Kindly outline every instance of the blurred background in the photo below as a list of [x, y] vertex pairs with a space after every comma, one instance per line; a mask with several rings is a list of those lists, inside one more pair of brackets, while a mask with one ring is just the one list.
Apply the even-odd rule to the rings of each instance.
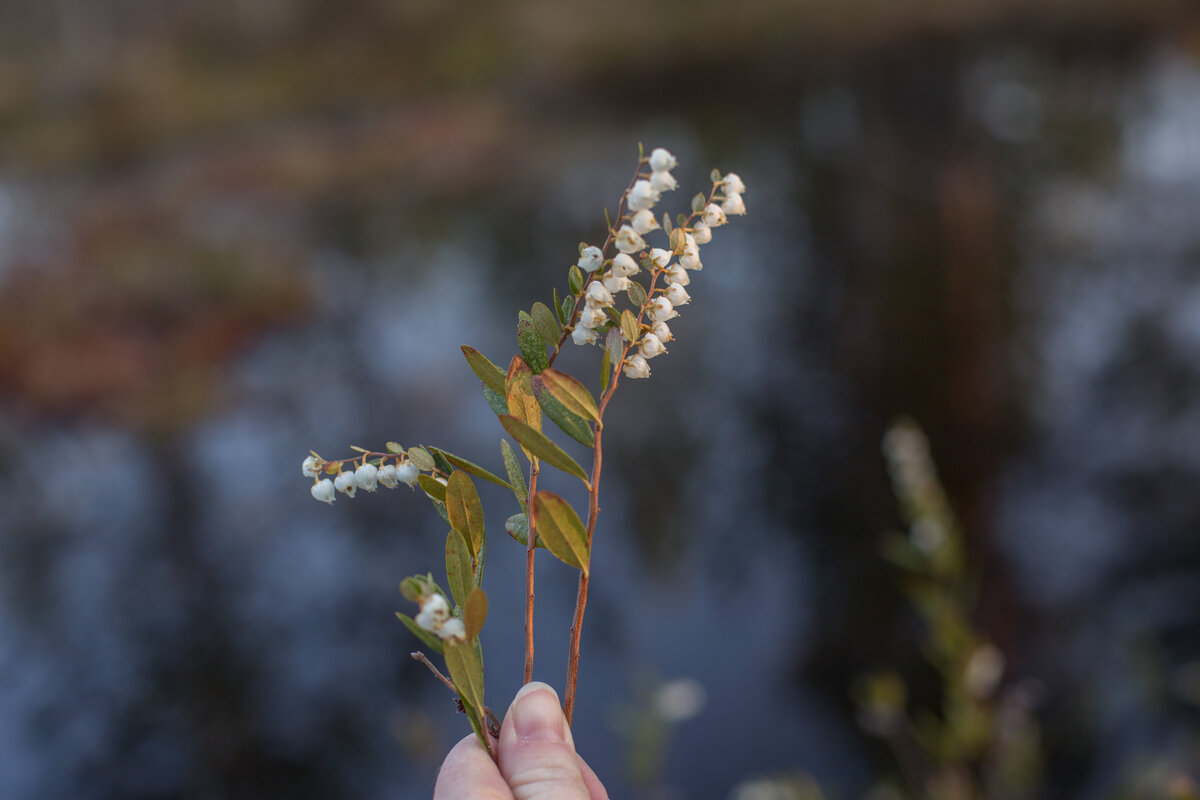
[[[483, 4], [374, 0], [0, 0], [0, 796], [15, 798], [427, 798], [444, 751], [469, 730], [444, 689], [407, 656], [417, 643], [395, 618], [403, 576], [440, 568], [445, 528], [424, 498], [403, 489], [315, 504], [299, 464], [310, 448], [331, 459], [390, 440], [438, 445], [500, 471], [500, 430], [457, 349], [465, 342], [503, 364], [515, 349], [515, 311], [562, 289], [579, 240], [598, 242], [643, 143], [676, 152], [681, 189], [660, 208], [680, 211], [714, 167], [743, 176], [749, 215], [718, 231], [653, 380], [623, 384], [612, 408], [575, 738], [615, 798], [1190, 798], [1200, 762], [1200, 16], [1190, 1], [898, 0], [568, 4], [538, 0]], [[512, 496], [482, 488], [491, 533], [487, 653], [489, 705], [502, 710], [520, 683], [521, 549], [502, 533]], [[880, 441], [900, 413], [922, 425], [957, 522], [936, 534], [896, 503]], [[562, 688], [575, 576], [546, 556], [539, 560], [536, 677]], [[567, 365], [595, 385], [591, 354], [577, 349]], [[926, 563], [948, 541], [956, 554], [950, 569]]]

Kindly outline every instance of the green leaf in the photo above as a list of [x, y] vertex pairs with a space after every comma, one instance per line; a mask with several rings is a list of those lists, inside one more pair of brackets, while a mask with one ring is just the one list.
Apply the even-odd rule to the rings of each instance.
[[715, 184], [722, 182], [722, 176], [718, 169], [713, 169], [710, 174], [711, 181]]
[[542, 411], [532, 391], [532, 374], [529, 368], [519, 356], [515, 356], [508, 371], [507, 386], [507, 406], [509, 414], [538, 430], [542, 428]]
[[555, 443], [542, 433], [510, 415], [503, 415], [499, 417], [502, 427], [521, 444], [524, 449], [544, 462], [561, 470], [580, 478], [589, 489], [591, 488], [587, 472]]
[[429, 475], [421, 474], [417, 479], [420, 486], [431, 498], [440, 502], [445, 503], [447, 486]]
[[560, 325], [564, 325], [567, 321], [563, 314], [561, 306], [561, 299], [557, 287], [552, 287], [553, 307], [558, 321]]
[[396, 612], [396, 615], [405, 626], [425, 645], [438, 654], [444, 654], [444, 645], [441, 639], [435, 635], [419, 627], [413, 618], [400, 612]]
[[477, 477], [488, 481], [505, 488], [511, 488], [507, 482], [475, 463], [441, 449], [435, 448], [429, 448], [437, 454], [441, 455], [448, 463]]
[[627, 295], [631, 303], [640, 308], [645, 302], [647, 296], [645, 288], [639, 282], [631, 280]]
[[590, 548], [584, 526], [575, 510], [561, 496], [545, 491], [538, 491], [532, 498], [532, 518], [538, 537], [554, 555], [567, 564], [577, 568], [588, 574], [590, 555]]
[[570, 321], [574, 314], [575, 302], [575, 297], [571, 295], [563, 298], [561, 305], [561, 317], [565, 326]]
[[584, 277], [581, 269], [576, 265], [571, 265], [568, 276], [568, 286], [571, 294], [578, 295], [582, 290]]
[[423, 472], [434, 470], [436, 463], [433, 458], [425, 448], [416, 446], [409, 449], [406, 453], [417, 469]]
[[534, 374], [538, 373], [548, 365], [548, 358], [545, 351], [545, 345], [534, 324], [532, 317], [526, 311], [520, 311], [517, 328], [519, 349], [525, 361]]
[[478, 378], [482, 381], [484, 385], [501, 394], [504, 392], [504, 372], [477, 350], [466, 345], [462, 345], [461, 348], [469, 366]]
[[605, 313], [613, 323], [619, 326], [621, 318], [620, 312], [614, 307], [608, 306], [603, 308]]
[[427, 596], [437, 592], [445, 595], [433, 579], [431, 572], [424, 575], [416, 575], [406, 578], [400, 585], [400, 590], [403, 596], [411, 602], [418, 603], [421, 597]]
[[452, 527], [462, 532], [466, 539], [471, 556], [476, 556], [480, 551], [484, 537], [484, 517], [480, 499], [473, 482], [465, 470], [455, 470], [450, 475], [446, 489], [445, 500]]
[[[447, 668], [465, 708], [474, 713], [473, 728], [484, 716], [484, 684], [482, 660], [475, 646], [470, 641], [447, 643], [444, 649], [444, 656]], [[483, 735], [483, 730], [477, 730], [478, 734]]]
[[515, 540], [524, 546], [528, 546], [529, 526], [529, 520], [526, 513], [519, 513], [510, 516], [505, 523], [506, 532]]
[[631, 343], [638, 341], [640, 331], [640, 327], [635, 316], [629, 309], [625, 309], [622, 314], [620, 322], [622, 335], [625, 340]]
[[669, 236], [673, 228], [670, 217], [669, 213], [664, 212], [662, 220], [662, 228]]
[[430, 500], [438, 514], [447, 524], [450, 524], [449, 515], [448, 515], [444, 501], [439, 500], [431, 497]]
[[405, 452], [404, 448], [399, 444], [393, 441], [386, 442], [386, 448], [390, 453], [397, 454], [401, 454]]
[[455, 527], [448, 532], [445, 548], [446, 570], [448, 583], [454, 602], [463, 607], [473, 586], [473, 571], [471, 561], [472, 553], [463, 533]]
[[677, 215], [676, 221], [677, 220], [678, 227], [682, 227], [686, 225], [688, 221], [688, 216], [682, 212]]
[[470, 593], [465, 604], [463, 618], [468, 642], [472, 642], [476, 639], [486, 620], [488, 609], [488, 603], [486, 595], [483, 590], [476, 588]]
[[552, 348], [557, 346], [561, 337], [562, 329], [554, 313], [543, 303], [535, 301], [531, 310], [534, 327], [545, 344]]
[[612, 360], [611, 351], [606, 347], [602, 358], [601, 369], [601, 390], [602, 394], [607, 390], [612, 374]]
[[509, 484], [519, 504], [523, 510], [528, 511], [528, 491], [523, 471], [511, 447], [506, 439], [501, 439], [501, 447], [503, 460], [505, 464], [506, 472], [509, 479]]
[[705, 197], [702, 193], [698, 193], [692, 198], [691, 205], [692, 212], [699, 212], [705, 207]]
[[483, 386], [483, 392], [486, 400], [492, 411], [498, 415], [508, 413], [507, 401], [503, 395], [496, 392], [487, 386]]
[[544, 385], [551, 395], [570, 411], [579, 416], [599, 421], [600, 419], [597, 403], [586, 386], [569, 374], [553, 369], [546, 369], [538, 378], [533, 387], [536, 395], [538, 382]]
[[445, 458], [444, 453], [436, 448], [431, 447], [427, 447], [434, 461], [436, 470], [447, 476], [454, 470], [449, 461]]
[[[572, 412], [554, 397], [544, 384], [534, 383], [534, 394], [546, 417], [550, 418], [558, 427], [574, 439], [587, 447], [592, 447], [594, 443], [594, 432], [586, 419]], [[541, 376], [537, 376], [534, 380], [539, 380]]]
[[677, 228], [670, 233], [669, 242], [669, 246], [674, 254], [680, 254], [686, 248], [686, 235], [683, 228]]

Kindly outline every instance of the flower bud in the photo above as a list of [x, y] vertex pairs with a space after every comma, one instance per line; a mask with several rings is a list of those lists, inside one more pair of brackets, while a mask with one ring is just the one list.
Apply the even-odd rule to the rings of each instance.
[[639, 344], [639, 351], [644, 358], [651, 359], [659, 355], [667, 352], [665, 347], [660, 339], [653, 333], [647, 333], [642, 338]]
[[315, 482], [311, 488], [311, 494], [318, 501], [332, 504], [335, 499], [335, 491], [333, 482], [327, 478], [319, 481]]
[[599, 247], [594, 246], [590, 246], [583, 249], [577, 264], [580, 269], [586, 272], [591, 272], [599, 268], [603, 262], [603, 254]]
[[594, 280], [588, 284], [586, 295], [588, 306], [594, 306], [605, 307], [614, 305], [614, 299], [612, 294], [600, 281]]
[[673, 154], [664, 148], [659, 147], [652, 150], [649, 160], [650, 169], [654, 172], [659, 172], [674, 169], [677, 165], [677, 159]]
[[659, 192], [675, 190], [678, 186], [676, 179], [667, 171], [656, 171], [652, 173], [650, 181], [652, 189]]
[[342, 492], [351, 498], [355, 495], [357, 488], [353, 472], [341, 472], [336, 477], [334, 481], [334, 486], [336, 490]]
[[727, 222], [726, 216], [721, 207], [711, 202], [704, 208], [702, 216], [703, 221], [711, 228], [719, 227]]
[[668, 250], [659, 248], [655, 248], [650, 251], [650, 260], [654, 266], [661, 269], [666, 267], [672, 257], [672, 253]]
[[673, 306], [678, 306], [686, 304], [690, 301], [690, 297], [683, 285], [679, 283], [670, 283], [666, 291], [666, 296]]
[[687, 286], [690, 282], [690, 277], [686, 269], [679, 264], [675, 264], [666, 270], [667, 279], [673, 284], [677, 284], [681, 286]]
[[596, 331], [581, 324], [577, 324], [572, 331], [572, 340], [577, 345], [591, 344], [596, 342], [597, 338]]
[[647, 378], [650, 374], [650, 368], [645, 358], [639, 354], [635, 354], [627, 359], [623, 369], [626, 376], [633, 379], [640, 378]]
[[701, 270], [703, 265], [699, 257], [699, 252], [698, 247], [692, 246], [687, 246], [680, 258], [680, 264], [684, 269], [693, 270]]
[[311, 455], [304, 459], [302, 466], [302, 472], [305, 477], [316, 478], [323, 466], [322, 461], [315, 456]]
[[692, 228], [692, 233], [694, 241], [698, 244], [706, 244], [712, 241], [712, 232], [710, 226], [701, 221], [697, 221]]
[[663, 322], [679, 315], [674, 309], [673, 303], [667, 297], [659, 296], [654, 298], [651, 304], [650, 318], [655, 322]]
[[396, 472], [397, 480], [411, 486], [416, 483], [420, 473], [416, 465], [409, 461], [398, 466]]
[[623, 225], [618, 232], [615, 241], [615, 246], [621, 253], [626, 254], [635, 253], [645, 248], [646, 244], [641, 235], [628, 225]]
[[685, 244], [685, 248], [689, 247], [698, 249], [699, 241], [698, 243], [695, 237], [692, 233], [685, 232], [684, 237]]
[[630, 256], [624, 253], [621, 253], [613, 258], [611, 270], [613, 275], [617, 277], [631, 277], [639, 272], [640, 268], [635, 260]]
[[661, 228], [652, 211], [648, 209], [644, 209], [635, 213], [632, 218], [630, 223], [634, 231], [643, 235], [652, 231]]
[[644, 179], [636, 181], [627, 198], [627, 206], [629, 210], [635, 212], [652, 208], [660, 199], [660, 193], [652, 188], [650, 181]]
[[652, 328], [652, 333], [658, 338], [660, 342], [666, 342], [672, 340], [673, 336], [666, 322], [656, 322]]
[[729, 215], [744, 215], [746, 211], [745, 205], [740, 194], [728, 194], [720, 206], [724, 212]]
[[632, 282], [629, 278], [610, 275], [603, 278], [603, 285], [611, 294], [615, 295], [620, 292], [628, 290]]
[[394, 488], [398, 485], [397, 470], [395, 465], [388, 464], [379, 468], [377, 479], [379, 484], [389, 489]]
[[744, 193], [746, 189], [742, 181], [738, 175], [734, 173], [727, 173], [721, 182], [722, 191], [727, 195], [737, 194], [739, 195]]
[[373, 465], [368, 463], [357, 468], [354, 474], [354, 478], [356, 486], [368, 492], [374, 492], [376, 489], [378, 469]]

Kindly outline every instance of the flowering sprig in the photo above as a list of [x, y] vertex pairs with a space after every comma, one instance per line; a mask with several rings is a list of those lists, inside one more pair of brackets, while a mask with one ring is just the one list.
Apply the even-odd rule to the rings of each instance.
[[[388, 443], [384, 453], [353, 448], [359, 455], [330, 462], [313, 453], [303, 460], [302, 474], [313, 479], [312, 497], [331, 504], [339, 492], [352, 497], [360, 489], [371, 493], [379, 486], [418, 485], [450, 527], [446, 543], [447, 593], [428, 574], [410, 577], [400, 585], [403, 595], [418, 606], [417, 616], [397, 615], [426, 646], [444, 656], [450, 677], [446, 678], [421, 654], [413, 654], [458, 692], [458, 701], [484, 745], [492, 752], [489, 729], [490, 712], [483, 703], [482, 651], [477, 637], [487, 615], [487, 600], [481, 586], [487, 548], [483, 511], [473, 477], [511, 489], [519, 508], [504, 524], [508, 534], [526, 547], [525, 683], [533, 679], [534, 559], [539, 546], [580, 573], [570, 639], [563, 713], [572, 720], [578, 678], [580, 639], [589, 586], [591, 550], [598, 515], [604, 414], [622, 378], [649, 378], [651, 360], [667, 353], [674, 336], [668, 324], [690, 300], [691, 273], [704, 269], [699, 248], [712, 241], [714, 229], [745, 213], [744, 184], [737, 174], [712, 171], [710, 191], [693, 196], [689, 213], [656, 218], [653, 209], [678, 184], [672, 173], [678, 161], [670, 151], [658, 147], [647, 157], [639, 153], [638, 169], [618, 202], [615, 224], [606, 214], [607, 234], [601, 245], [580, 244], [576, 262], [568, 268], [566, 295], [552, 290], [552, 306], [541, 302], [518, 314], [517, 352], [503, 370], [476, 349], [463, 345], [463, 352], [502, 428], [517, 444], [529, 466], [528, 477], [508, 440], [500, 440], [505, 478], [439, 448]], [[553, 367], [568, 337], [575, 345], [602, 345], [599, 399], [578, 379]], [[543, 464], [580, 478], [587, 492], [586, 520], [561, 496], [537, 488]], [[591, 470], [586, 470], [544, 432], [544, 419], [593, 452]], [[647, 238], [666, 237], [661, 246], [651, 246]], [[644, 271], [649, 284], [638, 281]]]

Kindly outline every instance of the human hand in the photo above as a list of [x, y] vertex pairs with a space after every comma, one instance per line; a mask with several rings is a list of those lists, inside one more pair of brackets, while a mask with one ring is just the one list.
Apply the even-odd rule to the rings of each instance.
[[549, 685], [532, 681], [518, 691], [504, 718], [497, 747], [499, 763], [494, 762], [474, 734], [465, 737], [448, 754], [439, 772], [434, 792], [434, 800], [608, 800], [608, 794], [593, 771], [576, 753], [570, 729], [562, 712], [558, 696]]

